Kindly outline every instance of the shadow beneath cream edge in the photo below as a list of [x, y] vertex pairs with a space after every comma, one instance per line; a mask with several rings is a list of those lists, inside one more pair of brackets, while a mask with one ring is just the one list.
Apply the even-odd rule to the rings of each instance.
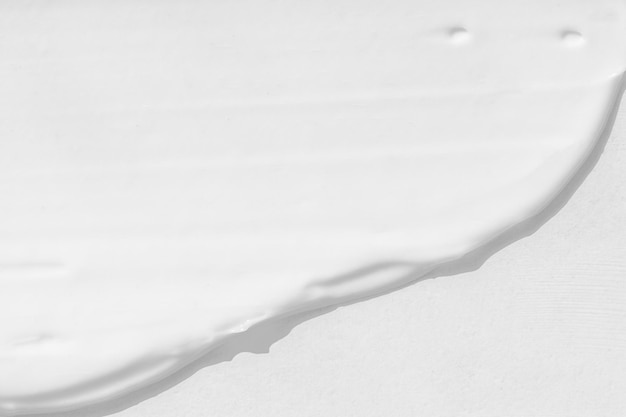
[[[244, 332], [229, 336], [223, 343], [200, 355], [197, 359], [169, 376], [136, 391], [104, 402], [70, 411], [29, 415], [41, 417], [102, 417], [122, 411], [177, 385], [203, 368], [232, 360], [239, 354], [246, 352], [258, 354], [268, 353], [272, 345], [286, 336], [299, 324], [332, 311], [340, 307], [360, 302], [392, 292], [424, 280], [470, 272], [478, 269], [494, 254], [512, 243], [533, 233], [554, 216], [571, 198], [575, 192], [596, 165], [608, 141], [620, 106], [621, 94], [617, 94], [618, 101], [607, 119], [601, 136], [585, 162], [561, 191], [540, 213], [511, 228], [485, 245], [459, 259], [441, 265], [424, 275], [423, 269], [417, 268], [413, 277], [405, 280], [403, 284], [331, 306], [275, 318], [256, 325]], [[372, 273], [389, 266], [398, 267], [393, 263], [370, 266], [349, 275]]]

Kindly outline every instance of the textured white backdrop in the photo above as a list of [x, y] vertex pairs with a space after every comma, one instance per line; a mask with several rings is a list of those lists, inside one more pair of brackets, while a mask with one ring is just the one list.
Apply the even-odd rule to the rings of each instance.
[[[215, 365], [191, 368], [166, 383], [120, 401], [62, 416], [85, 417], [113, 415], [117, 417], [298, 416], [397, 416], [509, 416], [626, 416], [626, 111], [624, 102], [606, 147], [597, 165], [566, 205], [538, 231], [498, 252], [476, 271], [423, 281], [398, 291], [305, 320], [306, 316], [254, 330], [239, 342], [249, 350], [229, 361], [231, 347], [220, 348], [204, 361]], [[268, 353], [262, 352], [275, 339]]]

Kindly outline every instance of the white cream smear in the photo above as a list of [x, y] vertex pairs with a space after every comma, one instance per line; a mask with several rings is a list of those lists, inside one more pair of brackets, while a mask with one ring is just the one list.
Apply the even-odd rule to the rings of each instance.
[[407, 283], [482, 246], [547, 206], [579, 169], [602, 134], [621, 93], [626, 57], [626, 2], [619, 0], [460, 0], [204, 1], [4, 0], [0, 10], [0, 415], [68, 410], [122, 395], [171, 374], [228, 337], [273, 317], [353, 299]]

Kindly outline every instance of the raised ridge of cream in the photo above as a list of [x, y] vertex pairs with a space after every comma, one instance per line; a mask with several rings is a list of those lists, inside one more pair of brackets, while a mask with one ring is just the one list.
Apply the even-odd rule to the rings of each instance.
[[232, 335], [270, 318], [370, 295], [408, 282], [482, 247], [547, 206], [577, 172], [607, 127], [609, 117], [620, 97], [626, 58], [626, 3], [621, 0], [408, 0], [369, 1], [341, 0], [171, 1], [38, 0], [0, 2], [0, 354], [0, 416], [68, 410], [114, 398], [165, 377]]

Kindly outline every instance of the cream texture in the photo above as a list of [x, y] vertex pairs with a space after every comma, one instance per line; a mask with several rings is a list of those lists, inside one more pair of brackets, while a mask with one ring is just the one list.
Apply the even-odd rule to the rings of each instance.
[[489, 0], [329, 2], [77, 1], [42, 1], [0, 3], [0, 256], [0, 415], [67, 410], [113, 398], [165, 377], [233, 335], [270, 318], [366, 296], [404, 284], [479, 249], [510, 228], [542, 211], [577, 172], [602, 134], [621, 93], [626, 54], [626, 3], [621, 1]]

